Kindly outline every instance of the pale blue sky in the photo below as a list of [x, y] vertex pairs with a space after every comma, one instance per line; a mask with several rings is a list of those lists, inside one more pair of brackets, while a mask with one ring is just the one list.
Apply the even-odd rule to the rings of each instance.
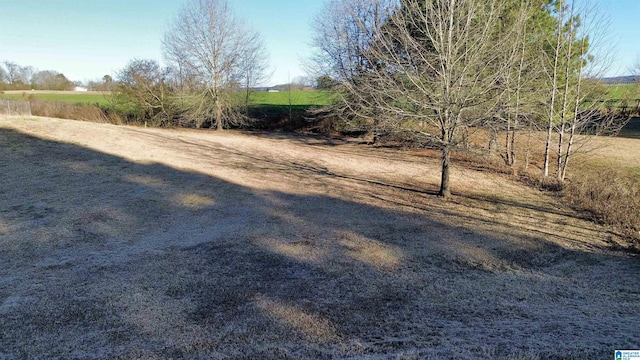
[[[161, 40], [164, 32], [183, 4], [185, 0], [0, 0], [0, 61], [9, 60], [24, 66], [30, 65], [40, 70], [54, 70], [64, 73], [70, 80], [81, 81], [98, 79], [107, 74], [113, 75], [133, 58], [149, 58], [162, 61]], [[312, 51], [308, 45], [312, 36], [309, 24], [322, 6], [323, 0], [228, 0], [238, 16], [242, 18], [262, 35], [269, 51], [274, 74], [269, 84], [283, 83], [297, 76], [306, 75], [299, 59], [308, 57]], [[624, 75], [640, 54], [640, 0], [599, 0], [599, 5], [611, 18], [611, 39], [617, 46], [615, 61], [607, 75]]]
[[[23, 66], [30, 65], [40, 70], [55, 70], [61, 72], [74, 81], [96, 80], [107, 74], [113, 75], [133, 58], [150, 58], [163, 62], [161, 44], [163, 34], [186, 1], [180, 0], [0, 0], [0, 61], [10, 60]], [[322, 6], [322, 0], [228, 0], [237, 16], [261, 33], [269, 52], [274, 74], [269, 84], [285, 83], [288, 78], [305, 75], [299, 59], [309, 56], [311, 31], [308, 25]]]

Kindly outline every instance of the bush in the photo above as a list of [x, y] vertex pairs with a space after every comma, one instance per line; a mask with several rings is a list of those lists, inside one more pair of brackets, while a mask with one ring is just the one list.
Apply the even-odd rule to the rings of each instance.
[[95, 105], [85, 104], [72, 104], [63, 102], [31, 99], [31, 105], [32, 115], [37, 116], [50, 117], [86, 121], [100, 123], [109, 123], [119, 125], [126, 123], [120, 115], [116, 112], [103, 109]]

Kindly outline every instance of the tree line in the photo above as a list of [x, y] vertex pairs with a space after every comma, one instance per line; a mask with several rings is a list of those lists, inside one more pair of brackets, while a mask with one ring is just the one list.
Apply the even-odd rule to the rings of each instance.
[[3, 61], [0, 65], [0, 90], [29, 90], [33, 89], [38, 90], [73, 90], [77, 84], [72, 81], [67, 79], [65, 75], [53, 70], [48, 70], [40, 71], [30, 66], [23, 66], [11, 61]]

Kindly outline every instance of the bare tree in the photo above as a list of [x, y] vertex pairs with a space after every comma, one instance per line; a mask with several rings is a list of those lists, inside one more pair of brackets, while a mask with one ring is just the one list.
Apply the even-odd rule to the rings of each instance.
[[[549, 176], [550, 160], [550, 156], [552, 149], [552, 139], [555, 122], [557, 97], [560, 79], [559, 78], [561, 70], [561, 62], [563, 53], [563, 49], [565, 45], [564, 31], [564, 27], [567, 15], [566, 16], [567, 9], [560, 0], [558, 7], [556, 25], [556, 31], [551, 39], [554, 43], [553, 50], [553, 54], [550, 59], [550, 95], [548, 103], [548, 111], [546, 131], [547, 131], [545, 150], [544, 155], [543, 176]], [[570, 69], [569, 64], [566, 65]]]
[[8, 80], [8, 76], [6, 70], [0, 65], [0, 84], [6, 84]]
[[544, 30], [540, 24], [548, 23], [550, 16], [548, 12], [544, 10], [547, 0], [523, 0], [510, 2], [504, 15], [500, 17], [500, 22], [508, 27], [515, 21], [519, 20], [525, 13], [528, 20], [521, 26], [517, 26], [512, 37], [513, 45], [509, 47], [512, 54], [504, 57], [505, 69], [501, 82], [505, 90], [503, 96], [499, 101], [499, 107], [494, 115], [496, 119], [488, 124], [497, 127], [495, 131], [496, 135], [500, 131], [504, 131], [504, 150], [502, 154], [505, 164], [511, 167], [513, 172], [517, 173], [517, 156], [521, 150], [525, 152], [525, 169], [527, 164], [529, 145], [519, 149], [516, 140], [517, 135], [523, 131], [528, 133], [530, 139], [533, 135], [533, 131], [536, 127], [534, 121], [541, 113], [541, 99], [546, 98], [545, 87], [540, 85], [541, 80], [539, 74], [544, 71], [539, 54], [542, 48], [544, 36]]
[[375, 35], [384, 24], [388, 16], [398, 4], [399, 0], [328, 0], [316, 18], [312, 25], [314, 36], [312, 43], [316, 51], [307, 64], [307, 72], [318, 78], [331, 79], [336, 91], [336, 101], [332, 106], [317, 110], [319, 116], [337, 120], [348, 127], [360, 130], [367, 128], [373, 132], [373, 139], [375, 143], [380, 120], [371, 107], [363, 107], [353, 111], [361, 102], [356, 101], [348, 91], [342, 89], [342, 85], [358, 81], [359, 74], [371, 67], [365, 52], [373, 41]]
[[309, 72], [318, 76], [327, 75], [338, 81], [349, 81], [359, 74], [361, 70], [367, 66], [367, 58], [364, 53], [371, 43], [374, 35], [383, 24], [391, 10], [398, 2], [393, 0], [328, 0], [322, 10], [317, 16], [312, 25], [315, 34], [312, 43], [317, 51], [313, 56], [309, 65]]
[[[432, 0], [428, 1], [406, 0], [386, 19], [384, 25], [376, 28], [369, 46], [362, 51], [367, 67], [357, 72], [352, 81], [342, 82], [346, 90], [357, 102], [358, 106], [352, 107], [353, 112], [363, 109], [374, 110], [385, 128], [398, 132], [412, 132], [437, 145], [442, 154], [441, 184], [439, 194], [444, 197], [450, 196], [450, 153], [460, 141], [462, 129], [480, 124], [494, 113], [498, 102], [505, 90], [501, 80], [507, 66], [514, 61], [505, 62], [504, 57], [516, 53], [509, 48], [514, 44], [510, 40], [526, 20], [524, 14], [506, 28], [496, 26], [507, 2], [500, 0]], [[416, 123], [423, 124], [417, 129]]]
[[560, 123], [557, 127], [558, 139], [557, 162], [557, 178], [560, 182], [565, 180], [569, 161], [574, 152], [591, 139], [587, 137], [579, 140], [578, 135], [582, 134], [597, 135], [610, 135], [618, 133], [628, 120], [613, 113], [605, 113], [601, 107], [606, 97], [606, 89], [596, 79], [601, 78], [612, 61], [609, 55], [613, 53], [609, 47], [610, 41], [608, 35], [609, 21], [599, 13], [596, 3], [587, 0], [580, 2], [572, 2], [568, 5], [569, 9], [569, 16], [574, 20], [569, 23], [569, 40], [566, 51], [568, 59], [572, 59], [572, 52], [576, 52], [578, 56], [574, 64], [572, 77], [570, 67], [565, 64], [565, 86], [562, 101]]
[[248, 28], [236, 18], [226, 0], [193, 0], [182, 9], [172, 26], [165, 34], [163, 43], [165, 56], [183, 74], [187, 74], [191, 81], [190, 93], [182, 95], [189, 98], [184, 101], [190, 108], [190, 115], [198, 124], [202, 124], [207, 120], [211, 120], [220, 131], [227, 124], [244, 124], [248, 119], [240, 112], [241, 96], [240, 87], [260, 79], [265, 69], [263, 59], [267, 57], [258, 34]]
[[20, 81], [20, 66], [14, 62], [6, 61], [4, 63], [6, 70], [6, 77], [8, 84], [12, 85], [16, 84], [16, 82]]
[[[607, 45], [611, 43], [607, 37], [608, 22], [600, 14], [592, 1], [557, 0], [555, 4], [555, 12], [556, 29], [548, 43], [552, 45], [552, 52], [540, 52], [547, 57], [548, 88], [550, 95], [547, 105], [546, 142], [544, 157], [543, 173], [545, 177], [550, 175], [550, 157], [554, 140], [556, 147], [555, 153], [557, 164], [556, 178], [561, 182], [565, 179], [570, 158], [578, 145], [578, 135], [585, 133], [596, 135], [616, 133], [624, 123], [623, 119], [616, 118], [613, 114], [607, 114], [600, 109], [606, 91], [594, 80], [602, 76], [610, 62], [611, 49]], [[587, 142], [589, 137], [582, 140]]]
[[270, 69], [270, 63], [267, 51], [261, 36], [255, 32], [251, 32], [248, 36], [244, 45], [245, 53], [242, 59], [241, 67], [243, 68], [244, 78], [246, 115], [249, 116], [248, 114], [253, 88], [260, 84], [263, 84], [269, 80], [273, 74], [273, 70]]
[[6, 70], [6, 77], [8, 84], [13, 85], [29, 85], [31, 77], [35, 71], [33, 67], [29, 66], [22, 67], [20, 65], [10, 61], [5, 61], [4, 63]]

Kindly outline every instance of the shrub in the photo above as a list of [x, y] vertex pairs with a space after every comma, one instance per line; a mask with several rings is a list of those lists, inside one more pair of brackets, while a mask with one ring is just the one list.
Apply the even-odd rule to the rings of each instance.
[[615, 226], [634, 241], [636, 246], [640, 246], [640, 176], [624, 169], [618, 169], [611, 166], [591, 166], [580, 169], [571, 180], [566, 182], [563, 193], [570, 203], [578, 209], [590, 212], [598, 221]]
[[120, 125], [126, 123], [117, 112], [105, 110], [95, 105], [85, 104], [73, 104], [62, 102], [30, 99], [32, 114], [36, 116], [51, 117], [68, 119], [86, 121], [100, 123], [108, 123]]

